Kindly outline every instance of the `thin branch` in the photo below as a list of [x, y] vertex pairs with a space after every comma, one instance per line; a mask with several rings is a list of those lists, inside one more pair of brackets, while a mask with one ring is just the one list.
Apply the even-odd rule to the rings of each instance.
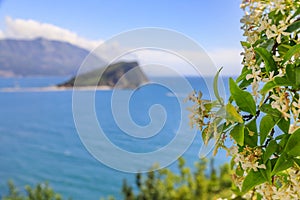
[[270, 138], [267, 139], [265, 143], [262, 147], [265, 147], [265, 149], [271, 140], [272, 140], [275, 133], [275, 131], [273, 127], [270, 134]]

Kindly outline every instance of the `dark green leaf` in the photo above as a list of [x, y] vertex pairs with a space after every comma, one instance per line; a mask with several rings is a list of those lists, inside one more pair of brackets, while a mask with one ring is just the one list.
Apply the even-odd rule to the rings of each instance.
[[295, 83], [296, 81], [296, 76], [294, 68], [294, 66], [290, 64], [289, 63], [286, 67], [286, 72], [287, 78], [288, 78], [290, 82]]
[[276, 124], [276, 122], [273, 117], [274, 116], [269, 115], [265, 115], [262, 119], [260, 123], [260, 144], [263, 145], [267, 137]]
[[249, 86], [252, 82], [253, 80], [252, 79], [248, 79], [247, 81], [247, 79], [243, 79], [241, 83], [239, 85], [240, 88], [245, 88]]
[[261, 174], [264, 176], [265, 180], [268, 180], [266, 181], [271, 182], [271, 173], [272, 165], [270, 160], [268, 160], [265, 165], [266, 165], [266, 169], [260, 169]]
[[261, 111], [267, 114], [271, 115], [276, 119], [281, 118], [281, 114], [277, 109], [271, 108], [273, 107], [269, 104], [263, 104], [260, 108]]
[[243, 183], [242, 188], [242, 192], [245, 193], [246, 193], [254, 187], [267, 181], [259, 170], [255, 172], [256, 171], [251, 170], [246, 177]]
[[231, 130], [230, 134], [232, 137], [237, 143], [238, 144], [241, 146], [245, 145], [244, 144], [244, 128], [245, 128], [244, 124], [238, 124]]
[[288, 156], [286, 153], [282, 153], [284, 154], [281, 154], [279, 158], [278, 158], [274, 167], [272, 171], [272, 175], [275, 175], [277, 173], [287, 169], [291, 167], [292, 166], [294, 161], [290, 158]]
[[298, 88], [300, 87], [300, 67], [295, 67], [294, 65], [290, 64], [289, 63], [286, 67], [286, 74], [289, 81], [293, 83], [293, 87], [294, 85], [297, 89]]
[[245, 80], [245, 79], [248, 73], [249, 75], [251, 73], [251, 69], [247, 69], [249, 68], [246, 66], [244, 66], [242, 72], [238, 78], [237, 77], [236, 82], [241, 82], [239, 81]]
[[274, 78], [274, 82], [279, 86], [288, 86], [292, 83], [287, 79], [288, 78], [284, 76], [282, 77], [276, 77]]
[[282, 44], [278, 46], [278, 51], [280, 55], [281, 56], [286, 54], [286, 52], [292, 47], [290, 45]]
[[[300, 13], [300, 9], [298, 8], [291, 18], [293, 18], [297, 17]], [[298, 21], [300, 20], [297, 20], [294, 22]], [[300, 25], [299, 26], [300, 28]]]
[[275, 62], [273, 58], [271, 53], [266, 50], [265, 48], [259, 47], [254, 49], [256, 53], [260, 55], [264, 61], [266, 70], [267, 72], [276, 71], [277, 71], [277, 67]]
[[286, 30], [286, 32], [292, 32], [298, 30], [299, 30], [300, 26], [300, 21], [298, 21], [300, 20], [296, 21], [289, 26]]
[[257, 130], [256, 120], [254, 117], [254, 119], [249, 122], [249, 123], [245, 125], [244, 136], [244, 144], [250, 146], [250, 147], [254, 147], [257, 146], [258, 137]]
[[293, 159], [294, 161], [298, 166], [299, 168], [300, 166], [300, 159], [296, 158]]
[[292, 58], [292, 56], [296, 55], [295, 54], [300, 52], [300, 44], [298, 44], [294, 46], [288, 50], [284, 57], [282, 62], [283, 64]]
[[240, 109], [253, 115], [257, 114], [256, 113], [256, 105], [252, 95], [248, 92], [241, 90], [237, 85], [231, 77], [229, 80], [230, 92], [233, 98], [236, 102]]
[[290, 136], [292, 135], [289, 134], [285, 134], [281, 135], [275, 138], [276, 140], [280, 139], [279, 145], [280, 149], [284, 149], [285, 148]]
[[277, 85], [274, 81], [270, 81], [268, 82], [264, 85], [260, 91], [262, 95], [264, 95], [270, 90], [277, 86]]
[[261, 47], [267, 50], [267, 51], [271, 51], [273, 47], [275, 42], [274, 43], [274, 39], [270, 39], [262, 38], [259, 43], [260, 43], [260, 47]]
[[291, 136], [290, 136], [285, 148], [285, 153], [286, 151], [288, 155], [293, 156], [300, 156], [300, 129], [298, 129], [292, 133]]
[[274, 153], [277, 151], [278, 145], [275, 140], [271, 140], [267, 147], [266, 146], [266, 150], [263, 155], [263, 160], [265, 164], [270, 158], [273, 154]]
[[267, 92], [275, 87], [284, 86], [289, 86], [293, 84], [288, 80], [288, 78], [286, 77], [275, 77], [273, 81], [270, 81], [266, 83], [260, 91], [264, 96]]
[[281, 118], [277, 125], [283, 132], [287, 134], [289, 133], [290, 123], [290, 119], [286, 120], [283, 118]]

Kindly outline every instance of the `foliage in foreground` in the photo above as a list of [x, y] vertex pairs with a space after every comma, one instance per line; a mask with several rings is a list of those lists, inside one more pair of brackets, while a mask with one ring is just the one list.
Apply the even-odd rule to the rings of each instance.
[[145, 178], [141, 174], [137, 174], [136, 179], [136, 184], [137, 190], [135, 193], [133, 188], [127, 185], [126, 181], [124, 182], [122, 192], [124, 196], [124, 200], [198, 200], [207, 199], [227, 198], [232, 195], [231, 188], [231, 184], [230, 169], [228, 163], [219, 168], [219, 174], [213, 166], [213, 160], [210, 165], [210, 175], [206, 177], [205, 173], [207, 164], [205, 160], [201, 160], [195, 164], [196, 169], [193, 173], [190, 168], [186, 167], [184, 159], [180, 158], [178, 161], [178, 165], [179, 173], [177, 174], [166, 168], [161, 170], [148, 172]]
[[2, 200], [62, 200], [62, 199], [61, 195], [53, 191], [54, 190], [50, 188], [47, 183], [43, 184], [38, 184], [33, 188], [29, 186], [25, 186], [26, 194], [23, 194], [18, 191], [12, 181], [9, 181], [8, 184], [9, 190], [7, 195], [2, 197]]
[[[185, 166], [185, 162], [183, 158], [178, 159], [178, 173], [173, 172], [167, 168], [156, 171], [149, 172], [144, 176], [141, 174], [137, 174], [136, 179], [136, 187], [134, 188], [128, 185], [126, 181], [124, 181], [122, 189], [123, 199], [126, 200], [198, 200], [207, 199], [227, 198], [232, 195], [231, 188], [231, 184], [230, 169], [228, 164], [219, 167], [218, 172], [213, 165], [213, 160], [210, 164], [210, 171], [209, 175], [206, 175], [207, 162], [205, 160], [201, 160], [195, 164], [195, 170], [193, 171], [188, 167]], [[26, 193], [20, 193], [11, 181], [8, 184], [9, 190], [8, 194], [2, 197], [2, 200], [63, 200], [60, 194], [54, 192], [47, 184], [37, 184], [34, 189], [26, 185]], [[114, 199], [114, 197], [109, 197], [110, 200]]]
[[[300, 199], [300, 36], [300, 0], [244, 0], [241, 6], [244, 10], [245, 14], [241, 21], [246, 41], [241, 42], [244, 49], [243, 56], [243, 69], [238, 79], [229, 78], [230, 99], [224, 100], [218, 93], [218, 73], [215, 78], [214, 89], [216, 100], [203, 100], [201, 94], [193, 93], [189, 99], [196, 103], [191, 109], [191, 120], [202, 132], [202, 136], [205, 143], [214, 138], [216, 142], [215, 154], [219, 148], [224, 148], [232, 157], [233, 181], [235, 186], [234, 191], [237, 196], [242, 196], [248, 199]], [[225, 138], [230, 138], [234, 141], [234, 145], [230, 147], [225, 144]]]

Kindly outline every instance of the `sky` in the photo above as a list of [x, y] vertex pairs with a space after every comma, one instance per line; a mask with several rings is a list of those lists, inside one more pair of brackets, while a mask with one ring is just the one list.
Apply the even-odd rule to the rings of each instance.
[[[233, 75], [239, 73], [241, 68], [241, 58], [240, 54], [241, 50], [240, 42], [243, 38], [241, 29], [240, 19], [243, 13], [239, 6], [240, 0], [195, 0], [177, 1], [163, 0], [139, 1], [135, 0], [123, 1], [113, 1], [91, 0], [82, 1], [76, 0], [28, 0], [24, 1], [16, 0], [2, 0], [0, 6], [0, 39], [8, 38], [31, 39], [37, 37], [43, 37], [56, 40], [66, 41], [90, 50], [94, 48], [121, 33], [139, 28], [150, 27], [156, 27], [175, 31], [186, 36], [200, 45], [212, 59], [216, 66], [224, 66], [223, 74], [228, 75]], [[180, 72], [189, 73], [187, 69]]]

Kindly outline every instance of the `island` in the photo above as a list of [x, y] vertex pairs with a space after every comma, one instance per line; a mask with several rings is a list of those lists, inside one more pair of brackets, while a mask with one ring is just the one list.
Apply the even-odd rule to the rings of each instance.
[[139, 66], [138, 62], [134, 61], [135, 62], [127, 62], [123, 61], [111, 64], [106, 67], [99, 68], [73, 77], [67, 81], [63, 83], [57, 85], [57, 87], [62, 88], [70, 88], [77, 87], [82, 88], [86, 87], [97, 86], [100, 88], [104, 88], [109, 89], [113, 88], [124, 89], [134, 89], [150, 81], [143, 71]]

